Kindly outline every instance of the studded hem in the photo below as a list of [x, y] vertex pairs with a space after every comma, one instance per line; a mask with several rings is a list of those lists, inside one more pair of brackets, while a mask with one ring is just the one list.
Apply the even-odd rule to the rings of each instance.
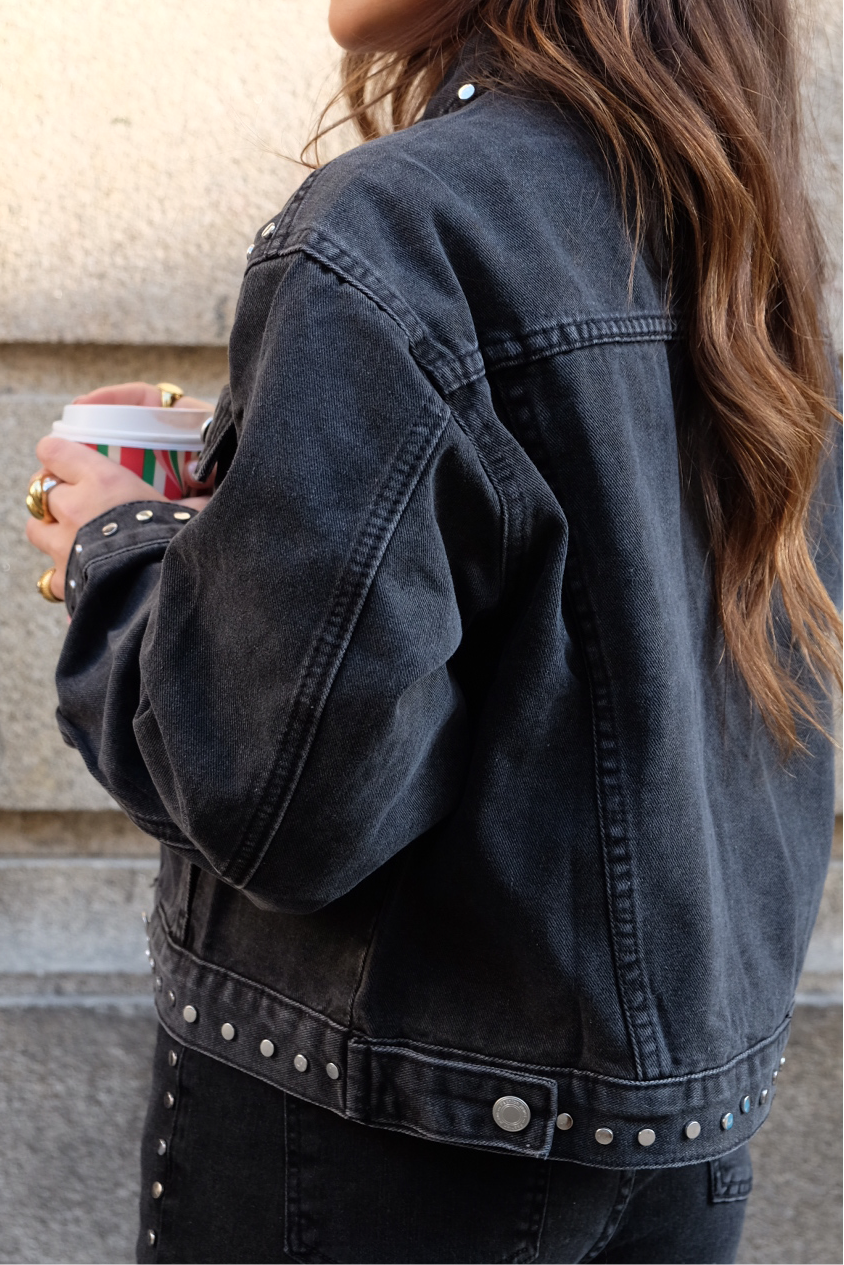
[[158, 911], [150, 923], [150, 946], [156, 965], [156, 1003], [162, 1025], [176, 1040], [303, 1099], [360, 1122], [434, 1140], [510, 1154], [567, 1160], [607, 1169], [675, 1167], [715, 1159], [743, 1145], [768, 1117], [791, 1020], [787, 1020], [772, 1036], [720, 1068], [683, 1077], [630, 1082], [572, 1069], [552, 1069], [496, 1063], [466, 1052], [421, 1047], [409, 1042], [383, 1042], [361, 1035], [261, 985], [197, 958], [173, 942]]

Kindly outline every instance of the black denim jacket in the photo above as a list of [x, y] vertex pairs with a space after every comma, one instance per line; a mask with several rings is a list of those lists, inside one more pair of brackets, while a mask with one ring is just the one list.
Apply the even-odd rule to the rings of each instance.
[[[677, 412], [684, 354], [657, 282], [641, 259], [629, 289], [630, 249], [603, 161], [580, 127], [552, 108], [494, 91], [457, 94], [468, 72], [459, 66], [416, 127], [352, 151], [316, 173], [254, 238], [230, 344], [231, 382], [216, 410], [205, 465], [218, 464], [218, 486], [206, 510], [182, 524], [167, 503], [127, 504], [82, 528], [70, 563], [69, 631], [58, 669], [60, 729], [131, 818], [166, 845], [150, 933], [160, 1020], [178, 1040], [357, 1121], [463, 1145], [609, 1167], [659, 1167], [698, 1162], [738, 1147], [766, 1119], [827, 863], [833, 812], [832, 747], [810, 731], [807, 752], [784, 765], [725, 660], [711, 600], [708, 549], [698, 505], [678, 474]], [[822, 480], [818, 565], [831, 590], [838, 583], [840, 485], [831, 461]]]

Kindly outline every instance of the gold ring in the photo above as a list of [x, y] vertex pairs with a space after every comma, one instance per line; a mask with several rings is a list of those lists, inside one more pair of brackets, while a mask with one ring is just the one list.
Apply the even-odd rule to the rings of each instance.
[[51, 475], [42, 475], [35, 478], [29, 487], [26, 499], [26, 505], [30, 513], [37, 519], [48, 524], [56, 522], [56, 520], [49, 510], [48, 493], [62, 481]]
[[56, 596], [52, 591], [51, 584], [56, 569], [54, 566], [49, 568], [40, 576], [36, 582], [36, 586], [39, 592], [44, 599], [52, 603], [59, 603], [64, 600]]
[[173, 407], [179, 399], [183, 398], [184, 394], [181, 388], [176, 385], [171, 383], [162, 382], [155, 385], [161, 394], [161, 403], [162, 407], [167, 408]]

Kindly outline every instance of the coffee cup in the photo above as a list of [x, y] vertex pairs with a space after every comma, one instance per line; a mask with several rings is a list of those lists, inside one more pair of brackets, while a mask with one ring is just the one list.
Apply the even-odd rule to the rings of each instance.
[[207, 409], [169, 408], [103, 404], [74, 404], [64, 407], [61, 419], [53, 422], [52, 433], [92, 448], [130, 470], [169, 500], [180, 499], [191, 492], [186, 480], [187, 465], [196, 460], [202, 449], [204, 436], [203, 427], [209, 419]]

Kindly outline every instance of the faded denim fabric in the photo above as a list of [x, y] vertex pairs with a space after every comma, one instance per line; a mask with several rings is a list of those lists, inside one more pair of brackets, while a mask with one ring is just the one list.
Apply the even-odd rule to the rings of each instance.
[[[124, 506], [82, 528], [71, 564], [70, 627], [58, 670], [59, 726], [93, 773], [139, 825], [166, 845], [151, 938], [160, 1020], [178, 1040], [358, 1122], [470, 1146], [620, 1169], [698, 1164], [743, 1145], [766, 1117], [827, 864], [833, 817], [832, 746], [814, 731], [804, 734], [808, 752], [783, 763], [724, 654], [712, 604], [708, 551], [698, 499], [680, 482], [677, 435], [689, 389], [681, 339], [644, 258], [629, 285], [630, 248], [603, 159], [576, 122], [550, 107], [491, 90], [459, 102], [460, 65], [417, 126], [348, 153], [308, 178], [283, 212], [255, 235], [230, 343], [231, 384], [218, 403], [205, 462], [219, 467], [211, 504], [183, 526], [166, 504]], [[840, 467], [828, 461], [818, 494], [818, 567], [837, 592], [840, 557]], [[500, 1128], [491, 1109], [504, 1096], [521, 1098], [531, 1117], [519, 1131]]]

